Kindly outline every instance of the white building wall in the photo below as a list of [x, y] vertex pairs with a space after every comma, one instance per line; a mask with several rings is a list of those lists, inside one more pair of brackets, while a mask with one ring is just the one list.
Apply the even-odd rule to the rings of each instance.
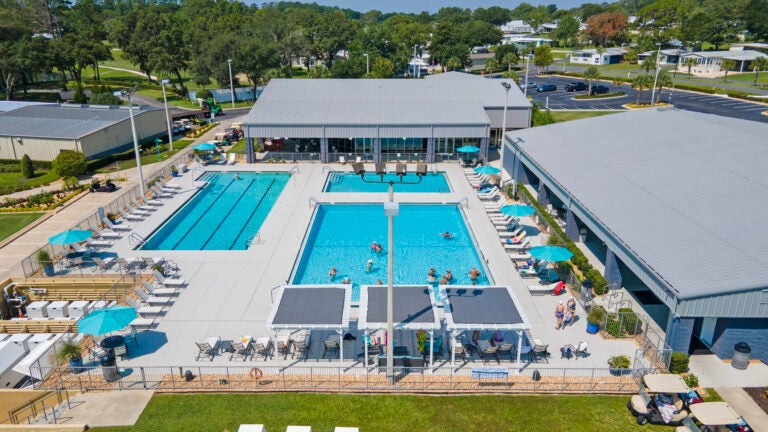
[[74, 140], [49, 138], [36, 138], [20, 137], [0, 136], [0, 158], [5, 159], [13, 159], [20, 160], [26, 153], [32, 160], [45, 161], [51, 161], [57, 157], [61, 150], [79, 150], [78, 142]]
[[[84, 154], [89, 158], [98, 157], [111, 151], [132, 145], [133, 140], [130, 123], [130, 118], [83, 137], [81, 140]], [[134, 119], [136, 124], [137, 138], [140, 142], [151, 137], [162, 134], [167, 134], [164, 111], [160, 110], [156, 110], [135, 114]]]

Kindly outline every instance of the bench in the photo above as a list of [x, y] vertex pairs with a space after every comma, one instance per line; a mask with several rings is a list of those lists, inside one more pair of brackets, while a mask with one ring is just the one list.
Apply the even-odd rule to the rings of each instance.
[[506, 379], [508, 376], [508, 368], [472, 368], [472, 379]]

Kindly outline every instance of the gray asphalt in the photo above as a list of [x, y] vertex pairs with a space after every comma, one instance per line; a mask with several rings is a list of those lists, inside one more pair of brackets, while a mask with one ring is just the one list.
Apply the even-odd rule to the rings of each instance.
[[[538, 93], [533, 89], [529, 89], [528, 93], [540, 106], [555, 110], [611, 110], [624, 109], [621, 105], [637, 102], [637, 91], [625, 84], [617, 88], [608, 82], [600, 82], [599, 85], [606, 85], [613, 91], [619, 90], [627, 94], [622, 97], [605, 99], [577, 100], [572, 99], [576, 94], [564, 91], [565, 84], [572, 82], [572, 78], [547, 76], [549, 77], [532, 77], [528, 80], [539, 84], [557, 84], [558, 90], [551, 92]], [[760, 114], [768, 109], [768, 105], [756, 103], [725, 97], [668, 89], [662, 89], [661, 100], [673, 104], [676, 108], [755, 121], [768, 122], [768, 116]], [[640, 96], [640, 103], [649, 103], [651, 96], [650, 90], [644, 90]], [[585, 94], [585, 91], [577, 94]]]

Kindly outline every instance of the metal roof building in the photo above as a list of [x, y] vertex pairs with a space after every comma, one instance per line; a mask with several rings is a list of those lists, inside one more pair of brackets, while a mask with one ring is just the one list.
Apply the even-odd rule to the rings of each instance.
[[[251, 148], [255, 140], [264, 140], [266, 149], [291, 154], [294, 159], [314, 157], [324, 161], [350, 156], [379, 161], [392, 159], [427, 160], [456, 157], [455, 148], [469, 143], [481, 147], [481, 158], [486, 158], [492, 131], [501, 130], [506, 93], [501, 81], [460, 73], [445, 73], [422, 79], [272, 79], [243, 122], [247, 142], [249, 162], [255, 159]], [[512, 81], [508, 96], [507, 129], [518, 129], [530, 126], [531, 105]]]
[[[90, 159], [132, 147], [132, 138], [128, 107], [111, 106], [65, 105], [36, 105], [23, 106], [0, 114], [0, 159], [20, 159], [25, 153], [34, 160], [51, 161], [63, 150], [81, 151]], [[134, 117], [138, 139], [142, 140], [161, 135], [166, 131], [163, 110], [144, 107], [134, 109]]]
[[[653, 110], [649, 109], [525, 130], [506, 134], [505, 169], [514, 176], [534, 178], [587, 228], [606, 245], [610, 259], [614, 256], [669, 308], [667, 342], [677, 350], [687, 350], [693, 334], [724, 358], [733, 353], [732, 334], [748, 341], [756, 328], [763, 332], [768, 328], [768, 246], [762, 236], [768, 200], [768, 173], [763, 165], [768, 158], [768, 124], [678, 110]], [[768, 359], [768, 346], [759, 354]]]

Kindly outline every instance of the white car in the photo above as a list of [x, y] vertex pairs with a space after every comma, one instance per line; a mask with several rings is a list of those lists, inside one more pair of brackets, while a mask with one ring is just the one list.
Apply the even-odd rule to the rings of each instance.
[[538, 85], [534, 82], [528, 82], [527, 84], [523, 83], [521, 83], [519, 84], [521, 89], [525, 89], [526, 88], [530, 89], [534, 89], [538, 87]]

